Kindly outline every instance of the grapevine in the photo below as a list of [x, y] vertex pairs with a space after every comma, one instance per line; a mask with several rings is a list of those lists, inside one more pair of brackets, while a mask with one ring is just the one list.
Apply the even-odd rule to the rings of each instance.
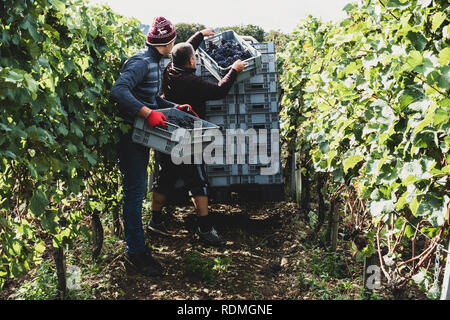
[[0, 46], [0, 276], [0, 289], [7, 278], [19, 276], [41, 263], [44, 249], [54, 247], [58, 257], [82, 233], [89, 235], [85, 220], [96, 212], [115, 211], [119, 205], [121, 191], [118, 187], [119, 173], [116, 164], [115, 146], [120, 132], [127, 128], [116, 116], [116, 107], [109, 102], [109, 92], [124, 61], [144, 43], [138, 21], [117, 15], [105, 6], [90, 7], [82, 1], [39, 0], [15, 0], [0, 11], [0, 32], [2, 39]]
[[[281, 58], [283, 91], [282, 112], [283, 137], [307, 160], [301, 163], [309, 178], [323, 172], [327, 175], [329, 199], [341, 198], [340, 210], [341, 222], [351, 235], [349, 246], [354, 247], [362, 243], [361, 252], [368, 257], [376, 255], [388, 283], [395, 288], [404, 287], [412, 278], [422, 282], [433, 261], [437, 246], [446, 244], [449, 236], [450, 142], [449, 100], [450, 76], [449, 20], [450, 10], [448, 1], [410, 1], [396, 0], [374, 1], [366, 0], [347, 5], [348, 18], [336, 23], [324, 23], [310, 16], [297, 27]], [[427, 288], [436, 293], [438, 288]]]

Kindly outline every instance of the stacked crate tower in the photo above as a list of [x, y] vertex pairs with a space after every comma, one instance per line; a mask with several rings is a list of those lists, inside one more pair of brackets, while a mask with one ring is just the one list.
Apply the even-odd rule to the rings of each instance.
[[[253, 47], [261, 53], [261, 67], [249, 79], [235, 83], [227, 96], [220, 100], [208, 101], [206, 107], [206, 120], [220, 126], [224, 137], [227, 129], [241, 129], [245, 131], [252, 128], [258, 133], [260, 129], [267, 129], [267, 155], [270, 156], [272, 147], [280, 148], [279, 138], [276, 146], [272, 146], [271, 138], [271, 129], [280, 129], [279, 122], [279, 101], [276, 56], [275, 43], [252, 43]], [[250, 142], [247, 137], [245, 144], [246, 159], [245, 164], [238, 164], [237, 157], [235, 149], [235, 160], [233, 164], [227, 164], [225, 157], [222, 165], [214, 164], [206, 166], [212, 198], [220, 202], [228, 200], [233, 192], [247, 195], [252, 192], [262, 200], [281, 200], [283, 195], [281, 165], [281, 157], [278, 158], [278, 172], [272, 175], [261, 175], [261, 168], [269, 166], [261, 164], [258, 156], [256, 164], [250, 164], [248, 155]], [[197, 74], [206, 80], [214, 83], [218, 82], [201, 63], [198, 58]]]
[[[271, 129], [280, 130], [279, 117], [280, 106], [279, 101], [275, 43], [251, 43], [253, 47], [261, 53], [261, 66], [252, 75], [249, 79], [235, 83], [224, 99], [208, 101], [206, 105], [206, 120], [220, 126], [225, 141], [226, 129], [241, 129], [245, 131], [252, 128], [258, 133], [260, 129], [266, 129], [268, 138], [267, 143], [267, 154], [270, 158], [272, 147], [280, 148], [280, 144], [277, 140], [277, 146], [272, 146], [271, 135]], [[245, 144], [245, 164], [238, 164], [236, 150], [235, 148], [235, 160], [233, 164], [227, 164], [224, 145], [224, 155], [223, 164], [210, 164], [206, 165], [211, 195], [211, 198], [217, 202], [228, 202], [231, 198], [232, 193], [243, 195], [255, 195], [258, 201], [275, 201], [282, 200], [283, 196], [281, 165], [281, 155], [278, 160], [279, 166], [277, 173], [270, 175], [261, 175], [261, 169], [269, 165], [260, 163], [259, 155], [256, 164], [250, 164], [248, 153], [250, 140], [246, 139]], [[217, 83], [219, 82], [202, 64], [201, 59], [197, 59], [196, 75], [210, 82]], [[170, 59], [163, 59], [160, 66], [163, 70]]]

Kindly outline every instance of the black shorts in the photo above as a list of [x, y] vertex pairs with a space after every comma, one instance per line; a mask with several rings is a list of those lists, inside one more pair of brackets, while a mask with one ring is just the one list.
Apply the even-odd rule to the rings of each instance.
[[186, 164], [176, 165], [171, 161], [171, 156], [159, 152], [155, 152], [155, 166], [154, 179], [151, 191], [168, 196], [175, 188], [175, 184], [179, 179], [183, 180], [184, 186], [189, 193], [189, 197], [204, 196], [208, 196], [208, 181], [204, 164]]

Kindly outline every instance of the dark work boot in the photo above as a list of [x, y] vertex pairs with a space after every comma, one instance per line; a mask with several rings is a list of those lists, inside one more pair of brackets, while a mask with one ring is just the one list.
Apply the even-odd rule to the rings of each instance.
[[157, 276], [161, 276], [163, 273], [163, 269], [159, 262], [153, 258], [149, 249], [148, 248], [145, 252], [137, 254], [133, 254], [127, 253], [127, 258], [131, 264], [135, 267], [137, 272], [146, 276], [154, 277]]
[[211, 227], [209, 231], [205, 232], [202, 232], [199, 226], [198, 226], [196, 230], [196, 234], [198, 235], [201, 240], [208, 244], [213, 245], [221, 245], [225, 243], [226, 242], [217, 232], [214, 228], [215, 227]]

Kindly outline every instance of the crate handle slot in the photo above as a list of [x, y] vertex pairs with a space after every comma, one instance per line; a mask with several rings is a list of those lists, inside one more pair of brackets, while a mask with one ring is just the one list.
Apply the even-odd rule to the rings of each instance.
[[257, 105], [253, 105], [252, 108], [253, 109], [264, 109], [265, 107], [265, 105], [261, 104]]
[[266, 129], [266, 126], [264, 125], [256, 125], [252, 127], [255, 129]]

